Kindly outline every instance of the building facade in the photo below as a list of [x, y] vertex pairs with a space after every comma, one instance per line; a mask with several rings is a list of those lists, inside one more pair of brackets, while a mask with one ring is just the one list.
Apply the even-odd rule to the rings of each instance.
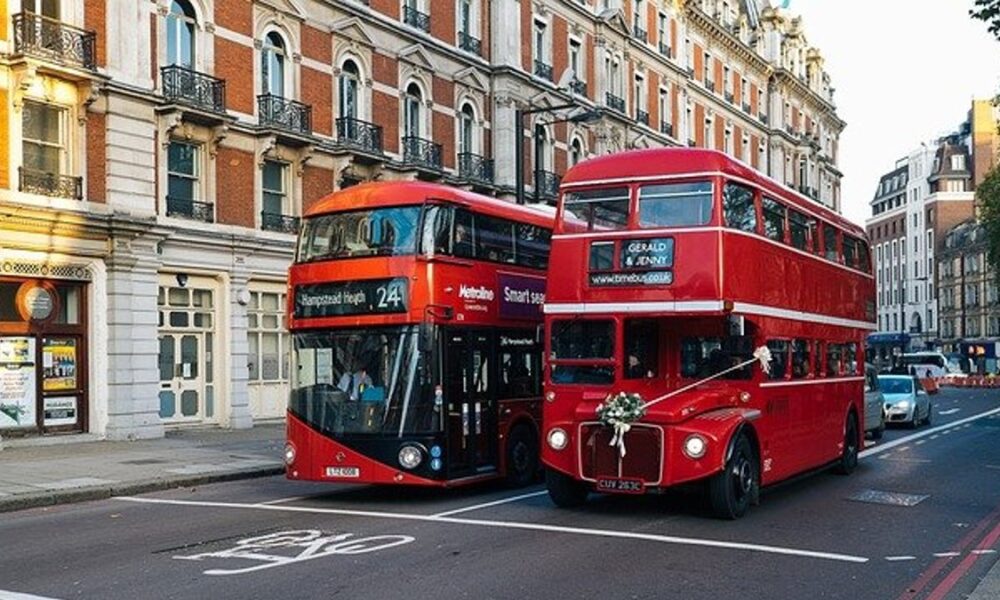
[[[250, 427], [255, 419], [282, 418], [289, 374], [284, 282], [301, 213], [324, 194], [363, 181], [420, 178], [513, 198], [520, 168], [530, 199], [553, 201], [563, 171], [587, 156], [646, 146], [695, 145], [720, 149], [839, 211], [838, 137], [843, 128], [820, 52], [808, 45], [800, 19], [755, 0], [536, 0], [367, 0], [3, 0], [0, 4], [0, 339], [0, 358], [9, 373], [0, 402], [0, 435], [79, 430], [114, 439], [160, 437], [166, 427], [193, 424]], [[524, 148], [522, 165], [515, 165], [516, 144]], [[516, 124], [517, 108], [533, 114]]]

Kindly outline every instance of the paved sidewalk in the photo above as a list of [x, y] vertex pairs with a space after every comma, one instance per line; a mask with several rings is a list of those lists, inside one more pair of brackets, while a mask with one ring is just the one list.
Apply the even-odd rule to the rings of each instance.
[[997, 600], [1000, 596], [1000, 560], [998, 560], [992, 568], [968, 598], [968, 600]]
[[88, 441], [87, 436], [27, 438], [4, 438], [0, 458], [0, 512], [72, 502], [77, 502], [215, 482], [283, 473], [282, 453], [285, 431], [284, 423], [258, 424], [248, 430], [192, 429], [169, 431], [163, 439], [128, 442]]

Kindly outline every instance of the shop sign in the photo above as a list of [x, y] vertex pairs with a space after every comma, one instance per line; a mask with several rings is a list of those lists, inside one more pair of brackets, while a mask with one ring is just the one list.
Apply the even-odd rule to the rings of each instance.
[[77, 425], [77, 399], [74, 395], [69, 397], [54, 397], [44, 398], [43, 414], [44, 420], [45, 427], [71, 425]]
[[56, 311], [57, 294], [54, 286], [46, 282], [29, 281], [21, 285], [16, 295], [16, 302], [18, 311], [23, 319], [35, 321], [44, 321], [53, 317]]
[[32, 427], [36, 426], [36, 398], [35, 339], [31, 337], [0, 337], [0, 429]]

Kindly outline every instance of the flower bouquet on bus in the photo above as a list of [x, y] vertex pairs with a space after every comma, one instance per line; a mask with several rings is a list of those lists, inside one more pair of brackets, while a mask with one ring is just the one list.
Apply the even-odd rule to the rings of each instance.
[[755, 363], [759, 362], [765, 374], [770, 372], [771, 353], [767, 346], [761, 346], [755, 349], [751, 358], [714, 373], [695, 382], [656, 398], [647, 402], [637, 393], [618, 392], [609, 394], [596, 410], [597, 418], [603, 425], [613, 428], [613, 435], [609, 445], [618, 447], [621, 457], [626, 456], [625, 435], [630, 431], [632, 424], [640, 420], [647, 412], [648, 408], [712, 380]]

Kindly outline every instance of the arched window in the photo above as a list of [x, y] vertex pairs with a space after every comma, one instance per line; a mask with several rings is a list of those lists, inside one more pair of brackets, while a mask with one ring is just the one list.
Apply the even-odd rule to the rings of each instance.
[[404, 102], [404, 137], [422, 137], [422, 106], [423, 102], [422, 93], [418, 85], [413, 82], [407, 87]]
[[281, 97], [285, 97], [285, 45], [281, 36], [276, 32], [270, 32], [266, 36], [262, 46], [261, 61], [261, 71], [262, 93]]
[[359, 119], [359, 114], [358, 107], [359, 103], [360, 75], [359, 70], [356, 64], [353, 60], [349, 60], [344, 63], [338, 80], [339, 94], [339, 116], [352, 119]]
[[570, 162], [571, 166], [577, 165], [583, 158], [583, 151], [582, 144], [579, 138], [574, 138], [571, 144], [570, 155]]
[[195, 60], [195, 38], [196, 14], [190, 3], [186, 0], [173, 0], [168, 14], [166, 18], [167, 32], [167, 64], [193, 68]]
[[475, 116], [471, 105], [467, 103], [463, 105], [459, 117], [459, 153], [475, 153], [475, 140], [474, 136], [475, 128]]

